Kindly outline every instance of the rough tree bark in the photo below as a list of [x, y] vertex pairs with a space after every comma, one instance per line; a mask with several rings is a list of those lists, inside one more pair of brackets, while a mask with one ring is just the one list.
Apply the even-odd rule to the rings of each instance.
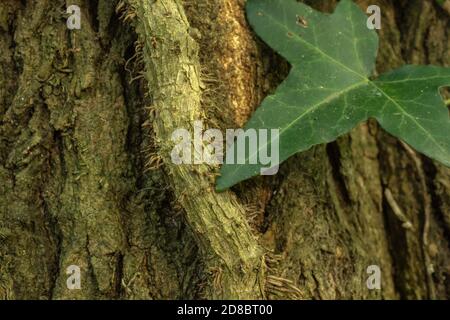
[[[220, 195], [212, 190], [217, 168], [202, 166], [174, 166], [170, 160], [170, 135], [176, 127], [192, 128], [193, 120], [202, 119], [211, 127], [232, 128], [242, 125], [264, 97], [275, 88], [288, 72], [290, 66], [253, 35], [244, 18], [244, 0], [73, 0], [3, 0], [0, 7], [0, 299], [181, 299], [215, 298], [286, 299], [446, 299], [450, 298], [450, 170], [420, 155], [383, 131], [371, 120], [336, 142], [299, 154], [282, 165], [278, 176], [252, 179]], [[450, 65], [450, 14], [431, 0], [356, 0], [363, 10], [372, 3], [382, 7], [383, 21], [377, 71], [381, 73], [406, 63]], [[82, 30], [67, 30], [65, 10], [72, 3], [82, 8]], [[382, 290], [368, 290], [366, 283], [368, 265], [378, 265], [382, 272]], [[77, 264], [82, 270], [82, 290], [68, 290], [66, 268]], [[323, 11], [332, 11], [336, 0], [304, 1]]]

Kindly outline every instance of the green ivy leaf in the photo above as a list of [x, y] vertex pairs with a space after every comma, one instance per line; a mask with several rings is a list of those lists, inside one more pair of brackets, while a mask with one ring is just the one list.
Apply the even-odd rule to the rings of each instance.
[[[381, 76], [375, 80], [371, 79], [375, 64], [378, 47], [378, 37], [376, 32], [367, 28], [367, 17], [351, 0], [341, 0], [333, 15], [326, 15], [294, 0], [247, 0], [248, 20], [258, 35], [269, 45], [291, 63], [292, 67], [290, 74], [272, 95], [268, 96], [246, 124], [245, 129], [279, 129], [280, 163], [295, 153], [306, 150], [315, 145], [330, 142], [349, 131], [368, 118], [375, 118], [384, 129], [426, 155], [450, 167], [450, 121], [448, 111], [439, 92], [439, 88], [450, 84], [450, 68], [408, 65]], [[241, 181], [260, 174], [261, 164], [224, 164], [217, 182], [217, 190], [224, 190]], [[258, 148], [269, 147], [260, 144]]]

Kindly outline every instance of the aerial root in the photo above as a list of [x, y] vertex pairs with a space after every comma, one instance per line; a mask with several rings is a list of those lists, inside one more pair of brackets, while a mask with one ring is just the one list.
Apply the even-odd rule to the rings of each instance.
[[121, 0], [117, 5], [115, 11], [119, 18], [122, 22], [132, 21], [137, 15], [136, 9], [124, 0]]
[[302, 292], [297, 287], [293, 281], [281, 277], [277, 277], [272, 275], [268, 275], [266, 281], [266, 285], [265, 289], [268, 294], [272, 294], [278, 296], [288, 296], [295, 299], [302, 299]]
[[149, 155], [148, 160], [145, 164], [145, 172], [152, 170], [157, 170], [161, 168], [161, 167], [164, 163], [163, 159], [159, 154], [153, 153]]
[[283, 277], [273, 275], [279, 273], [279, 267], [281, 262], [285, 258], [281, 255], [268, 252], [265, 256], [265, 263], [268, 275], [266, 276], [265, 287], [265, 293], [268, 295], [273, 295], [278, 297], [294, 299], [302, 299], [303, 295], [301, 291], [295, 284], [292, 280], [287, 279]]

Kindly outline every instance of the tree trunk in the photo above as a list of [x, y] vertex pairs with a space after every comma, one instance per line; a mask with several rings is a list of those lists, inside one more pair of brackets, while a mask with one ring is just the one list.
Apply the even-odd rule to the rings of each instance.
[[[244, 0], [76, 0], [3, 0], [0, 7], [0, 293], [2, 299], [364, 299], [449, 299], [450, 291], [450, 170], [417, 153], [379, 128], [375, 121], [368, 121], [335, 142], [296, 155], [282, 165], [278, 176], [253, 178], [222, 194], [214, 192], [214, 179], [219, 168], [208, 166], [176, 166], [170, 161], [171, 135], [176, 128], [192, 128], [194, 120], [203, 120], [210, 128], [240, 128], [266, 95], [275, 89], [289, 72], [289, 65], [255, 36], [245, 21]], [[381, 43], [377, 67], [378, 74], [408, 63], [450, 65], [450, 13], [431, 0], [357, 0], [363, 10], [373, 3], [382, 7]], [[68, 30], [66, 8], [73, 4], [81, 7], [81, 30]], [[381, 269], [381, 290], [370, 290], [366, 284], [368, 267], [375, 265]], [[81, 290], [67, 289], [67, 268], [75, 265], [81, 269]], [[303, 1], [321, 10], [331, 12], [337, 2], [333, 0]]]

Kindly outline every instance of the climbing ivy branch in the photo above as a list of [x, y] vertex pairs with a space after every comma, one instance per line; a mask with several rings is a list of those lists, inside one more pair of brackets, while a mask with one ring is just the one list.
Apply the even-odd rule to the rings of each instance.
[[[280, 150], [279, 159], [280, 163], [294, 154], [318, 144], [327, 143], [348, 132], [361, 122], [374, 117], [385, 130], [424, 154], [450, 167], [450, 119], [439, 89], [450, 84], [450, 68], [408, 65], [373, 79], [378, 46], [378, 37], [376, 31], [366, 28], [366, 15], [350, 0], [341, 0], [333, 15], [326, 15], [294, 0], [247, 0], [248, 20], [255, 31], [265, 42], [290, 62], [292, 66], [291, 72], [274, 94], [267, 97], [246, 125], [244, 129], [279, 129]], [[241, 181], [259, 174], [262, 164], [225, 164], [221, 170], [221, 176], [217, 182], [217, 190], [224, 190]], [[267, 145], [258, 145], [258, 149], [267, 148], [272, 143], [268, 140]]]
[[213, 175], [212, 169], [206, 165], [195, 166], [191, 165], [180, 166], [171, 162], [169, 150], [173, 148], [171, 134], [178, 128], [193, 128], [193, 119], [202, 119], [200, 67], [197, 44], [190, 34], [190, 27], [180, 0], [159, 0], [155, 2], [144, 0], [128, 0], [117, 7], [128, 7], [122, 17], [133, 17], [132, 23], [138, 34], [140, 43], [144, 43], [142, 57], [145, 64], [145, 76], [148, 82], [156, 116], [152, 124], [159, 151], [178, 203], [181, 205], [199, 246], [202, 261], [213, 275], [214, 281], [202, 284], [207, 296], [220, 299], [260, 299], [264, 297], [265, 276], [264, 251], [257, 241], [245, 217], [245, 209], [229, 191], [221, 194], [212, 192], [213, 184], [209, 178]]

